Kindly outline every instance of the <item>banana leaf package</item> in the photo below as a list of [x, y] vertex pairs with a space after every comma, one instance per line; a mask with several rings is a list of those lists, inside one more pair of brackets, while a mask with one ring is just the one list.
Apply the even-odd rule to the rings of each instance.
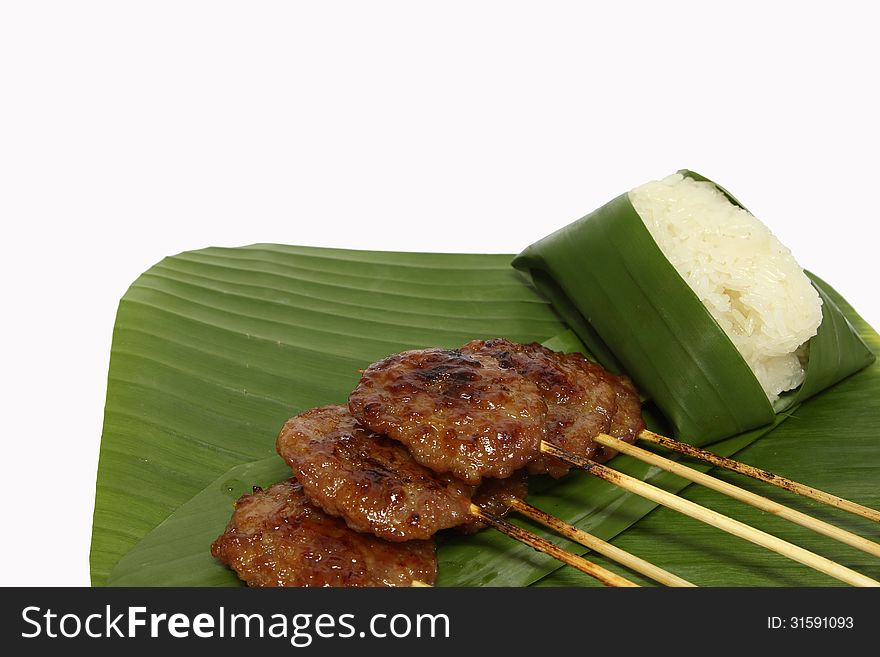
[[[608, 369], [629, 374], [665, 415], [682, 441], [702, 445], [769, 424], [777, 414], [816, 394], [870, 364], [875, 357], [827, 293], [826, 285], [818, 277], [808, 274], [822, 301], [822, 320], [817, 333], [810, 341], [804, 384], [771, 403], [750, 368], [715, 319], [661, 251], [626, 193], [527, 248], [512, 262], [515, 267], [526, 272], [591, 351]], [[682, 171], [687, 178], [712, 183], [697, 173]], [[730, 202], [744, 209], [736, 199], [719, 187]]]

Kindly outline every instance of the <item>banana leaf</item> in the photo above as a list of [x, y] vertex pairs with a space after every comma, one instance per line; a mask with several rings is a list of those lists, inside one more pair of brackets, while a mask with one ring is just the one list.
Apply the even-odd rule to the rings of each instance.
[[[553, 348], [579, 348], [579, 343], [535, 290], [509, 267], [510, 256], [374, 253], [260, 245], [239, 249], [208, 249], [168, 258], [140, 277], [121, 301], [115, 329], [99, 469], [92, 548], [93, 583], [233, 585], [236, 577], [213, 561], [206, 549], [229, 518], [231, 501], [254, 485], [266, 485], [289, 473], [273, 451], [275, 433], [288, 416], [311, 406], [344, 401], [364, 364], [395, 350], [432, 345], [454, 346], [476, 337], [502, 336], [525, 342], [559, 334]], [[476, 537], [444, 539], [440, 551], [442, 585], [569, 583], [554, 562], [487, 530]], [[637, 523], [619, 538], [624, 540], [655, 516], [651, 505], [579, 473], [560, 482], [538, 481], [530, 500], [551, 512], [610, 537]], [[833, 408], [809, 424], [819, 435], [839, 428], [832, 424], [840, 412], [851, 413], [855, 394], [838, 397]], [[620, 456], [614, 465], [677, 491], [684, 483]], [[871, 497], [849, 472], [827, 487], [871, 504]], [[714, 445], [716, 450], [734, 454], [770, 427]], [[789, 455], [798, 463], [816, 463], [828, 447], [817, 444]], [[858, 453], [859, 475], [876, 478], [877, 453]], [[666, 522], [671, 534], [684, 536], [692, 521], [676, 517]], [[855, 377], [797, 408], [797, 414], [851, 384]], [[635, 551], [652, 557], [658, 538], [651, 536]], [[651, 425], [663, 430], [662, 419], [648, 408]], [[877, 382], [875, 366], [856, 376]], [[711, 555], [738, 554], [737, 543]], [[846, 461], [849, 440], [834, 452]], [[858, 409], [876, 424], [877, 412]], [[718, 567], [703, 556], [705, 571]], [[792, 463], [776, 469], [791, 473]], [[858, 440], [865, 441], [864, 424]]]
[[[630, 202], [627, 193], [528, 247], [512, 263], [527, 273], [606, 368], [628, 373], [671, 422], [676, 436], [692, 444], [704, 444], [768, 424], [774, 416], [870, 364], [875, 358], [815, 276], [810, 276], [823, 301], [823, 319], [816, 336], [810, 340], [805, 384], [771, 405], [751, 370], [720, 326], [660, 250]], [[685, 170], [678, 172], [701, 181], [713, 182], [698, 174]], [[737, 199], [719, 187], [732, 203], [744, 207]]]

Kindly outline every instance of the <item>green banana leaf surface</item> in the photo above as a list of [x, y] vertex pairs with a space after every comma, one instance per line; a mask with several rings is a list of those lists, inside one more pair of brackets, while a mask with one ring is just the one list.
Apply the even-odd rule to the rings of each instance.
[[[211, 248], [167, 258], [140, 277], [121, 301], [114, 334], [96, 496], [91, 561], [94, 585], [237, 585], [236, 577], [209, 557], [209, 544], [228, 521], [232, 501], [252, 487], [283, 479], [290, 472], [274, 454], [274, 438], [286, 418], [311, 406], [343, 402], [358, 379], [357, 369], [393, 351], [426, 346], [457, 346], [471, 339], [501, 336], [520, 341], [547, 341], [550, 347], [573, 351], [584, 347], [526, 278], [510, 267], [511, 256], [364, 252], [266, 245], [232, 249]], [[701, 584], [831, 584], [835, 581], [684, 518], [578, 472], [563, 480], [535, 479], [529, 501], [555, 514], [616, 542]], [[751, 461], [870, 505], [878, 505], [878, 413], [869, 399], [880, 391], [876, 364], [815, 397], [777, 417], [775, 424], [713, 445], [716, 451], [753, 457]], [[443, 537], [439, 552], [441, 585], [591, 585], [549, 559], [490, 530], [471, 537]], [[871, 574], [870, 558], [793, 526], [776, 532]], [[686, 482], [619, 455], [613, 465], [671, 490], [682, 490]], [[827, 292], [874, 349], [878, 338], [829, 287]], [[707, 504], [741, 518], [752, 517], [737, 504], [711, 493]], [[869, 534], [862, 521], [820, 509], [839, 523]], [[645, 412], [652, 427], [665, 431], [663, 420], [647, 404]], [[773, 528], [773, 519], [760, 515], [752, 524]], [[684, 495], [706, 496], [707, 492], [689, 486]], [[798, 507], [811, 505], [779, 492]]]

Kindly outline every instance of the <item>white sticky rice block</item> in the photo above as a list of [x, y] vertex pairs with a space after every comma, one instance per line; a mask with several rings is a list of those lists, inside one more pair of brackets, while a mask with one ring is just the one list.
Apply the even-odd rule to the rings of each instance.
[[629, 199], [663, 253], [723, 329], [752, 370], [772, 403], [781, 392], [798, 387], [804, 380], [805, 343], [816, 334], [822, 318], [821, 299], [788, 249], [753, 215], [733, 204], [712, 184], [676, 174], [643, 185], [629, 192]]

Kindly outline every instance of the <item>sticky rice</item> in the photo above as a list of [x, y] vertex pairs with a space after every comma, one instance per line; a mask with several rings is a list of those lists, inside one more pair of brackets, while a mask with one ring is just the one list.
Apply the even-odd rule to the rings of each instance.
[[663, 253], [723, 329], [752, 370], [771, 402], [776, 400], [781, 392], [796, 388], [803, 382], [807, 343], [816, 333], [822, 318], [821, 299], [789, 250], [753, 215], [733, 204], [713, 184], [674, 174], [662, 180], [645, 184], [629, 192], [629, 199]]

